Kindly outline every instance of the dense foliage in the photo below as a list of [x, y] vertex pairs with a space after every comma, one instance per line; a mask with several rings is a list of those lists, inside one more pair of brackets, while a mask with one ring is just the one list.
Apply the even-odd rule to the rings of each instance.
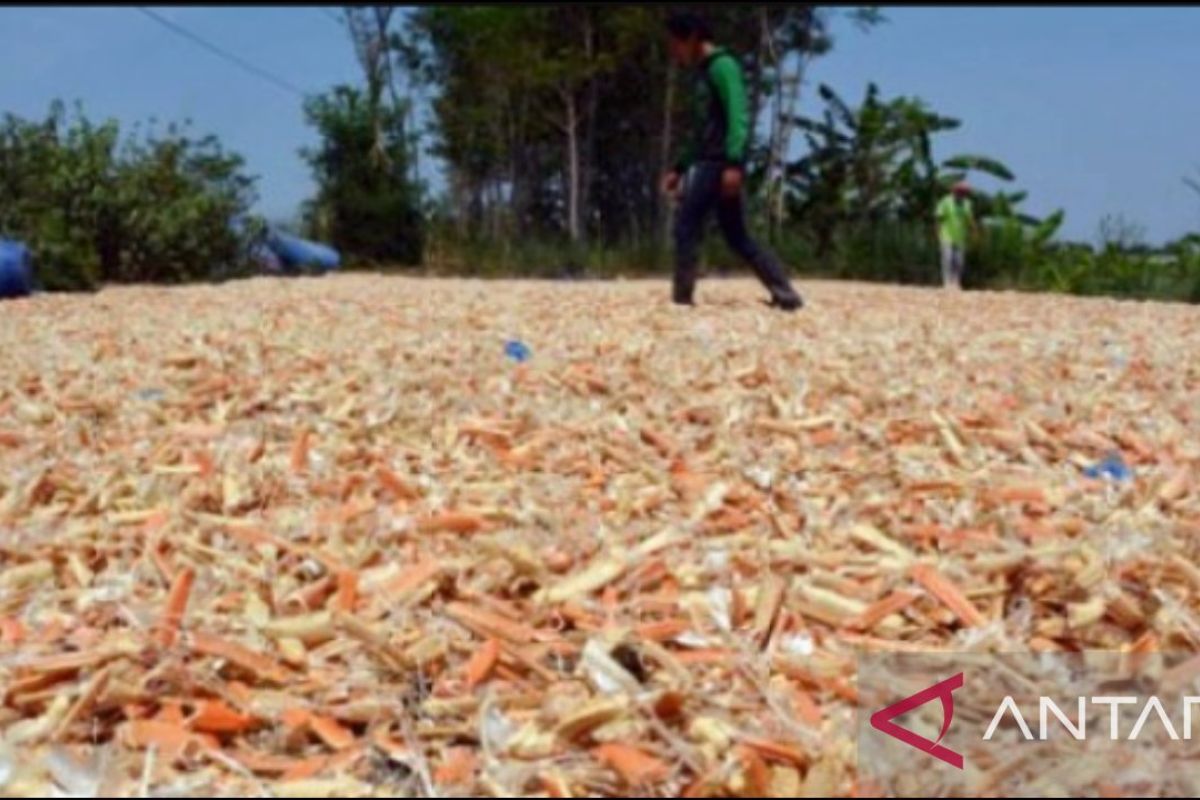
[[[362, 69], [362, 81], [307, 98], [303, 110], [319, 141], [304, 153], [318, 189], [301, 214], [306, 235], [337, 247], [349, 263], [416, 265], [457, 273], [559, 276], [628, 274], [669, 269], [671, 205], [658, 190], [659, 177], [675, 158], [687, 123], [688, 81], [667, 60], [663, 22], [675, 8], [618, 5], [502, 6], [442, 5], [401, 10], [395, 6], [345, 6], [339, 16]], [[1096, 246], [1057, 242], [1064, 211], [1040, 219], [1027, 213], [1012, 170], [994, 156], [943, 153], [940, 136], [964, 124], [915, 97], [888, 97], [872, 82], [856, 103], [805, 79], [813, 62], [835, 51], [834, 32], [867, 32], [886, 21], [875, 7], [725, 5], [706, 9], [718, 40], [741, 57], [747, 79], [752, 120], [748, 191], [752, 223], [797, 273], [928, 285], [940, 280], [933, 213], [937, 201], [956, 180], [969, 179], [982, 226], [968, 253], [967, 286], [1200, 300], [1200, 250], [1194, 237], [1155, 251], [1145, 245], [1136, 226], [1121, 219], [1105, 220]], [[211, 137], [193, 138], [182, 128], [122, 134], [115, 122], [97, 124], [56, 104], [43, 121], [6, 116], [0, 126], [0, 235], [26, 240], [34, 250], [41, 282], [48, 288], [92, 287], [103, 281], [183, 281], [243, 272], [258, 225], [230, 226], [230, 220], [244, 219], [254, 197], [242, 163]], [[448, 182], [444, 194], [429, 197], [417, 176], [424, 153], [440, 158]], [[707, 266], [725, 272], [737, 263], [715, 240], [703, 251]], [[428, 127], [417, 127], [417, 108], [428, 111]], [[1200, 194], [1200, 175], [1183, 179]]]
[[307, 118], [321, 134], [321, 147], [306, 152], [318, 185], [318, 194], [305, 211], [310, 233], [358, 260], [402, 264], [419, 264], [422, 254], [422, 223], [418, 197], [409, 177], [407, 143], [402, 110], [389, 106], [372, 110], [368, 97], [355, 88], [343, 86], [326, 95], [310, 99], [306, 107]]
[[[566, 5], [554, 7], [430, 7], [413, 12], [399, 42], [403, 62], [418, 83], [434, 87], [432, 103], [436, 151], [447, 164], [451, 213], [459, 235], [497, 238], [561, 237], [576, 245], [585, 240], [608, 246], [663, 240], [670, 210], [657, 189], [660, 176], [676, 154], [685, 117], [687, 87], [666, 58], [663, 24], [670, 7]], [[744, 59], [757, 142], [753, 167], [757, 186], [767, 192], [778, 174], [795, 128], [790, 124], [806, 64], [830, 50], [829, 24], [835, 12], [813, 6], [761, 7], [731, 5], [709, 12], [722, 40]], [[864, 26], [879, 21], [873, 9], [843, 10]]]
[[[514, 8], [455, 6], [416, 10], [394, 42], [400, 63], [432, 91], [433, 141], [449, 172], [449, 192], [429, 228], [426, 262], [447, 270], [477, 273], [552, 275], [631, 273], [668, 268], [670, 206], [657, 191], [657, 180], [678, 146], [688, 86], [666, 61], [661, 22], [672, 9], [613, 6]], [[968, 179], [976, 188], [974, 200], [982, 225], [968, 256], [967, 286], [977, 288], [1023, 288], [1191, 299], [1199, 279], [1194, 248], [1178, 246], [1153, 254], [1115, 241], [1093, 248], [1054, 245], [1065, 216], [1060, 210], [1040, 220], [1023, 210], [1026, 193], [1012, 187], [1017, 177], [998, 158], [980, 154], [939, 155], [939, 135], [962, 125], [914, 97], [885, 98], [873, 83], [855, 106], [824, 85], [809, 93], [804, 77], [810, 64], [834, 50], [833, 20], [845, 13], [864, 31], [885, 20], [872, 8], [838, 9], [816, 6], [766, 7], [740, 4], [707, 9], [719, 39], [741, 56], [749, 80], [753, 120], [750, 194], [754, 221], [796, 271], [833, 277], [930, 284], [940, 280], [933, 214], [937, 200], [957, 180]], [[705, 261], [722, 272], [735, 265], [733, 257], [711, 242]]]
[[253, 180], [245, 175], [240, 157], [227, 153], [213, 137], [192, 138], [185, 127], [170, 126], [163, 132], [137, 130], [123, 138], [116, 122], [92, 123], [79, 108], [72, 116], [57, 102], [42, 121], [29, 121], [7, 114], [0, 125], [0, 234], [28, 242], [34, 254], [38, 282], [48, 289], [91, 289], [103, 282], [178, 282], [237, 274], [248, 267], [248, 249], [252, 226], [236, 232], [229, 222], [247, 211], [254, 199]]

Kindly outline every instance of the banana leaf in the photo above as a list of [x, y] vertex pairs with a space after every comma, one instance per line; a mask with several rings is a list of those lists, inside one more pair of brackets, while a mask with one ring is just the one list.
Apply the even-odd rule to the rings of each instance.
[[985, 156], [971, 155], [958, 155], [943, 162], [943, 167], [958, 170], [983, 172], [1004, 181], [1012, 181], [1015, 177], [1009, 168], [997, 160]]
[[1039, 244], [1043, 244], [1053, 238], [1055, 234], [1059, 231], [1065, 219], [1065, 210], [1059, 209], [1044, 220], [1037, 223], [1033, 233], [1034, 240]]
[[837, 93], [827, 84], [822, 83], [818, 90], [819, 95], [832, 110], [836, 111], [844, 124], [853, 131], [858, 129], [858, 120], [857, 116]]

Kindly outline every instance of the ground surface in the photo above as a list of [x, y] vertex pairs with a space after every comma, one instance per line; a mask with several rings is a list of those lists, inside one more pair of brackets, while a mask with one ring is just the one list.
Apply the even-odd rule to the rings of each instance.
[[[707, 281], [693, 310], [670, 308], [666, 282], [572, 283], [436, 281], [352, 275], [177, 289], [129, 288], [0, 304], [0, 794], [67, 793], [498, 794], [846, 794], [861, 788], [855, 769], [856, 652], [903, 648], [1196, 650], [1200, 347], [1200, 308], [841, 284], [800, 284], [810, 308], [791, 316], [766, 310], [752, 281]], [[1133, 478], [1089, 480], [1083, 470], [1117, 451]], [[508, 339], [524, 341], [532, 357], [521, 365], [505, 354]]]

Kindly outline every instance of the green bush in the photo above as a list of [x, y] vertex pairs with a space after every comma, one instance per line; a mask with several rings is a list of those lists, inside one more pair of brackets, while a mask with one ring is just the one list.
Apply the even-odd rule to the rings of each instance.
[[[1089, 245], [1044, 242], [1030, 226], [995, 221], [985, 226], [969, 250], [965, 286], [977, 289], [1035, 291], [1200, 303], [1200, 237], [1188, 238], [1159, 253], [1128, 253], [1112, 246], [1098, 253]], [[440, 273], [492, 278], [507, 277], [558, 278], [669, 275], [672, 267], [672, 250], [658, 241], [573, 247], [565, 239], [531, 238], [516, 240], [460, 237], [453, 225], [443, 222], [433, 225], [427, 240], [426, 265]], [[823, 260], [816, 257], [816, 247], [803, 229], [786, 227], [770, 245], [795, 276], [802, 276], [921, 285], [940, 284], [940, 253], [932, 231], [917, 223], [894, 222], [839, 229], [833, 252]], [[713, 225], [701, 251], [702, 271], [707, 274], [750, 274], [728, 250]]]
[[244, 214], [251, 202], [253, 181], [241, 173], [242, 159], [224, 153], [214, 136], [192, 141], [172, 126], [165, 137], [129, 142], [120, 161], [114, 201], [119, 218], [121, 258], [115, 264], [120, 271], [111, 279], [137, 281], [173, 282], [235, 274], [247, 266], [248, 231], [234, 230], [230, 221]]
[[940, 279], [937, 245], [929, 231], [920, 223], [890, 221], [871, 224], [850, 224], [839, 229], [835, 237], [834, 257], [835, 273], [839, 278], [878, 282], [890, 282], [906, 284], [928, 284]]
[[38, 282], [48, 290], [92, 289], [105, 282], [175, 282], [224, 276], [249, 270], [249, 233], [234, 231], [230, 220], [245, 214], [253, 200], [253, 180], [243, 174], [241, 157], [226, 153], [214, 138], [191, 139], [182, 128], [170, 126], [165, 134], [132, 135], [122, 143], [118, 125], [113, 120], [96, 126], [78, 108], [71, 118], [57, 101], [42, 122], [31, 122], [7, 114], [0, 127], [0, 234], [26, 241], [33, 250]]
[[994, 221], [981, 227], [982, 231], [969, 249], [963, 283], [965, 288], [1019, 288], [1025, 285], [1027, 277], [1025, 273], [1033, 252], [1025, 227], [1013, 220], [1003, 219]]
[[656, 242], [572, 245], [565, 237], [530, 237], [494, 240], [486, 237], [463, 236], [451, 228], [434, 225], [427, 236], [423, 264], [436, 273], [488, 278], [508, 277], [553, 279], [568, 278], [608, 278], [667, 273], [670, 268], [669, 251]]
[[[1026, 248], [1024, 260], [1012, 285], [1029, 290], [1054, 292], [1090, 296], [1105, 296], [1135, 299], [1191, 302], [1200, 302], [1200, 250], [1186, 241], [1164, 251], [1154, 252], [1140, 248], [1132, 250], [1110, 243], [1098, 252], [1088, 245], [1072, 244], [1059, 244], [1038, 248]], [[994, 288], [999, 282], [993, 279], [988, 285]]]

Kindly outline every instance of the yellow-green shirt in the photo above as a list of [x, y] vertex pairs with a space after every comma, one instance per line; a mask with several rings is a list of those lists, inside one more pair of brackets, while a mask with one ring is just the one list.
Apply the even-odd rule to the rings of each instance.
[[965, 246], [967, 242], [967, 234], [970, 223], [973, 218], [973, 208], [970, 200], [965, 198], [960, 201], [953, 195], [947, 195], [939, 203], [936, 209], [936, 216], [939, 227], [939, 235], [942, 242], [959, 246]]

